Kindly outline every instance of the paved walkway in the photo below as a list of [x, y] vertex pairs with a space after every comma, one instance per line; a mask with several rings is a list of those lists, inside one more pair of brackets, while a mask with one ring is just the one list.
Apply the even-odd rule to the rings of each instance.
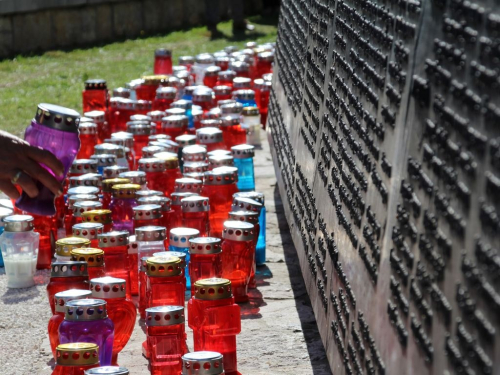
[[[251, 291], [250, 303], [242, 304], [242, 333], [237, 336], [238, 354], [238, 369], [244, 375], [301, 374], [327, 375], [331, 373], [317, 329], [316, 323], [304, 285], [298, 261], [285, 218], [267, 142], [263, 138], [263, 150], [258, 150], [255, 159], [257, 190], [265, 193], [267, 214], [267, 264], [259, 269], [257, 289]], [[53, 364], [46, 328], [51, 315], [45, 291], [49, 276], [49, 271], [39, 271], [36, 277], [37, 286], [29, 289], [7, 289], [5, 273], [0, 269], [0, 366], [2, 375], [50, 375]], [[149, 374], [146, 361], [141, 354], [141, 345], [145, 338], [143, 323], [138, 321], [131, 339], [119, 356], [119, 364], [128, 368], [135, 375]], [[191, 330], [187, 327], [188, 334], [188, 347], [192, 348]]]

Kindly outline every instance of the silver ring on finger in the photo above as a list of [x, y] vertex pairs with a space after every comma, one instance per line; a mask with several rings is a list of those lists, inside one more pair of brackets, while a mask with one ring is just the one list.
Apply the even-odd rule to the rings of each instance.
[[16, 185], [21, 176], [22, 176], [23, 172], [20, 170], [18, 170], [12, 178], [11, 181], [12, 184]]

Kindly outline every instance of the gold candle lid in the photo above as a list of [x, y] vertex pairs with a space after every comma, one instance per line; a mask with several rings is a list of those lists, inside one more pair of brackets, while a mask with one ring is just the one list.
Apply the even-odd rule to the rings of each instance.
[[91, 242], [88, 239], [80, 237], [65, 237], [67, 238], [60, 239], [56, 241], [56, 254], [60, 256], [64, 256], [69, 257], [71, 254], [71, 250], [75, 249], [89, 246]]
[[69, 343], [67, 344], [61, 344], [57, 346], [56, 351], [56, 360], [57, 364], [63, 366], [94, 365], [99, 364], [98, 345], [91, 343]]
[[210, 278], [206, 279], [202, 279], [195, 282], [195, 298], [203, 300], [214, 300], [230, 298], [234, 295], [232, 295], [231, 281], [227, 279], [221, 278]]
[[88, 263], [88, 267], [100, 267], [104, 266], [104, 251], [100, 249], [94, 248], [80, 248], [71, 250], [71, 261], [84, 261]]
[[178, 276], [182, 274], [181, 258], [175, 257], [149, 257], [146, 262], [146, 272], [148, 276], [159, 277], [163, 277]]
[[113, 192], [113, 196], [119, 198], [135, 198], [135, 195], [138, 190], [140, 190], [141, 186], [137, 184], [117, 184], [119, 185], [114, 185], [112, 188]]
[[130, 184], [132, 180], [125, 178], [112, 178], [110, 179], [106, 179], [102, 181], [102, 191], [105, 192], [111, 193], [113, 192], [112, 188], [116, 185], [123, 184]]
[[113, 223], [112, 222], [112, 214], [111, 210], [105, 209], [101, 209], [97, 210], [93, 210], [82, 213], [82, 220], [85, 222], [89, 222], [100, 223], [104, 225]]

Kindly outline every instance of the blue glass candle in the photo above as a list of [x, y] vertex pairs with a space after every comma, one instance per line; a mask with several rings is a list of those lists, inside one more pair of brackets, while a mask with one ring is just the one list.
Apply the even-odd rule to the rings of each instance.
[[[0, 205], [0, 236], [4, 231], [4, 226], [3, 219], [4, 217], [12, 215], [13, 211], [12, 209], [5, 207], [1, 207]], [[0, 267], [4, 267], [4, 263], [2, 254], [0, 251]]]
[[240, 103], [245, 107], [257, 107], [257, 105], [255, 99], [255, 94], [254, 90], [248, 89], [243, 89], [241, 90], [237, 90], [233, 92], [233, 98], [236, 102]]
[[192, 111], [192, 100], [181, 99], [176, 101], [171, 104], [171, 108], [180, 108], [185, 110], [185, 114], [188, 118], [189, 122], [188, 127], [188, 129], [193, 129], [194, 127], [194, 121]]
[[238, 168], [238, 180], [237, 185], [238, 189], [242, 192], [246, 192], [255, 190], [254, 163], [253, 164], [254, 150], [254, 146], [245, 144], [233, 146], [231, 149], [234, 160], [234, 166]]
[[179, 227], [177, 228], [173, 228], [170, 230], [169, 243], [169, 251], [180, 252], [186, 254], [185, 262], [186, 266], [185, 270], [186, 282], [186, 290], [191, 290], [191, 282], [189, 274], [189, 264], [190, 258], [189, 247], [190, 249], [189, 239], [199, 237], [200, 233], [197, 229], [189, 228]]
[[251, 192], [239, 192], [234, 194], [234, 197], [238, 196], [239, 197], [249, 198], [254, 200], [258, 202], [262, 205], [259, 216], [259, 222], [260, 230], [256, 247], [256, 264], [261, 265], [265, 263], [266, 257], [266, 215], [265, 200], [264, 195], [265, 194], [253, 191]]

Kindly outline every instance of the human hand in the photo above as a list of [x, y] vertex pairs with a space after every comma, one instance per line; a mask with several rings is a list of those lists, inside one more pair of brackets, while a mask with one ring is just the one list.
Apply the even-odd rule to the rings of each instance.
[[42, 163], [54, 172], [57, 176], [61, 176], [64, 172], [64, 168], [61, 162], [50, 152], [37, 147], [30, 146], [27, 142], [4, 131], [0, 131], [0, 190], [13, 199], [19, 198], [19, 193], [14, 185], [18, 185], [32, 198], [37, 196], [39, 192], [34, 180], [39, 181], [53, 192], [57, 197], [62, 193], [61, 184], [44, 168], [39, 164]]

